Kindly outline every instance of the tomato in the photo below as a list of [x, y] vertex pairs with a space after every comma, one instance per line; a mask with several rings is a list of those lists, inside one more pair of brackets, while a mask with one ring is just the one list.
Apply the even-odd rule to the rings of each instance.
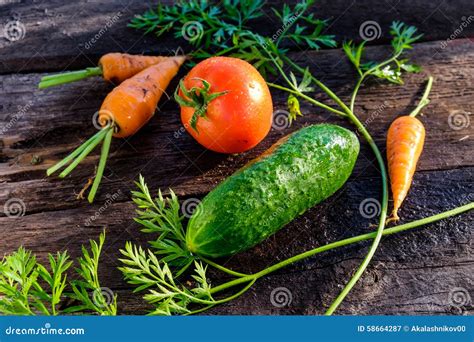
[[204, 92], [205, 82], [209, 85], [208, 95], [224, 92], [203, 105], [202, 116], [197, 116], [194, 129], [192, 122], [192, 118], [199, 106], [186, 105], [179, 101], [181, 106], [181, 120], [187, 131], [202, 145], [208, 149], [222, 153], [238, 153], [251, 149], [264, 139], [271, 127], [273, 108], [271, 94], [265, 81], [258, 71], [250, 64], [238, 58], [224, 57], [211, 57], [201, 62], [194, 67], [183, 80], [178, 93], [179, 97], [185, 100], [191, 100], [195, 97], [185, 95], [182, 86], [188, 91], [194, 88], [194, 93]]

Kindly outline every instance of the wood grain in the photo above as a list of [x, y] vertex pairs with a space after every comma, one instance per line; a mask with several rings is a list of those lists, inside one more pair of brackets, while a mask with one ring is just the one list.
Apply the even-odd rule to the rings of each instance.
[[[6, 18], [16, 11], [27, 28], [24, 39], [13, 43], [0, 39], [0, 208], [9, 200], [18, 199], [24, 203], [24, 214], [19, 217], [9, 217], [0, 209], [0, 254], [8, 253], [22, 245], [34, 251], [43, 261], [48, 252], [67, 249], [75, 258], [80, 252], [80, 246], [106, 229], [107, 237], [101, 268], [102, 283], [119, 294], [119, 311], [124, 314], [141, 313], [147, 309], [139, 295], [133, 295], [117, 269], [118, 250], [129, 240], [145, 245], [149, 239], [132, 220], [135, 211], [129, 195], [140, 172], [152, 190], [172, 188], [182, 199], [201, 198], [221, 181], [284, 135], [307, 124], [329, 122], [352, 128], [347, 122], [317, 108], [302, 103], [303, 116], [291, 127], [282, 131], [273, 129], [267, 138], [252, 151], [238, 155], [226, 156], [204, 150], [181, 128], [177, 104], [163, 98], [155, 118], [133, 138], [113, 142], [104, 180], [94, 205], [75, 200], [75, 196], [92, 172], [97, 161], [97, 153], [91, 156], [64, 180], [45, 176], [45, 170], [96, 131], [90, 119], [112, 87], [98, 78], [41, 91], [36, 89], [39, 79], [49, 71], [80, 68], [95, 63], [101, 54], [114, 50], [142, 53], [167, 53], [180, 45], [171, 38], [157, 40], [125, 27], [134, 13], [141, 13], [149, 4], [138, 1], [98, 5], [81, 1], [67, 4], [54, 1], [47, 3], [24, 3], [0, 7], [0, 17]], [[355, 110], [383, 151], [386, 130], [395, 117], [408, 113], [415, 106], [422, 93], [427, 72], [436, 77], [430, 103], [421, 119], [427, 128], [427, 139], [411, 191], [401, 211], [405, 222], [431, 215], [474, 200], [473, 103], [474, 44], [470, 40], [472, 25], [457, 40], [445, 42], [473, 5], [471, 1], [458, 1], [456, 6], [444, 1], [351, 2], [335, 0], [319, 2], [318, 16], [334, 18], [328, 32], [352, 38], [357, 37], [360, 23], [374, 19], [384, 28], [392, 19], [401, 18], [427, 32], [424, 43], [417, 44], [409, 54], [424, 69], [423, 73], [408, 75], [402, 87], [372, 81], [362, 88]], [[474, 296], [473, 214], [470, 213], [385, 239], [370, 268], [340, 309], [339, 314], [474, 314], [473, 302], [461, 306], [453, 305], [450, 299], [455, 288], [464, 288]], [[362, 140], [362, 150], [354, 172], [347, 184], [337, 194], [308, 212], [254, 249], [222, 262], [242, 272], [253, 272], [292, 255], [338, 239], [371, 231], [376, 218], [368, 219], [361, 215], [359, 205], [366, 199], [380, 197], [380, 176], [372, 154]], [[365, 242], [326, 253], [280, 271], [256, 283], [253, 289], [236, 301], [212, 309], [211, 314], [321, 314], [340, 290], [363, 257], [369, 244]], [[336, 49], [317, 52], [293, 51], [291, 57], [306, 66], [347, 102], [354, 80], [354, 73], [341, 51]], [[277, 308], [270, 302], [270, 294], [276, 287], [285, 287], [291, 292], [292, 302], [288, 307]], [[124, 12], [90, 50], [83, 46], [102, 28], [107, 19], [120, 11]], [[379, 59], [387, 55], [387, 45], [368, 47], [368, 58]], [[276, 109], [285, 109], [286, 98], [280, 92], [272, 92]], [[258, 26], [271, 31], [276, 27], [270, 16]], [[212, 274], [213, 284], [224, 281], [221, 275]], [[312, 96], [331, 103], [320, 91]], [[375, 44], [386, 43], [387, 31], [382, 36]]]
[[[126, 28], [127, 24], [133, 16], [155, 7], [156, 1], [127, 0], [90, 2], [85, 0], [69, 2], [56, 0], [45, 2], [25, 2], [0, 5], [0, 16], [5, 22], [18, 18], [25, 27], [25, 35], [23, 39], [12, 44], [0, 37], [0, 47], [2, 51], [0, 58], [0, 73], [24, 73], [34, 71], [52, 71], [66, 69], [79, 69], [96, 63], [102, 54], [112, 51], [127, 51], [131, 53], [145, 53], [150, 54], [169, 53], [178, 47], [189, 50], [185, 40], [177, 41], [170, 35], [158, 40], [152, 36]], [[310, 9], [319, 18], [329, 20], [328, 34], [336, 34], [339, 40], [348, 39], [360, 40], [359, 30], [362, 24], [368, 21], [378, 22], [380, 35], [372, 44], [384, 44], [388, 42], [390, 23], [395, 20], [402, 20], [409, 24], [416, 25], [424, 35], [423, 40], [447, 40], [454, 34], [456, 38], [474, 38], [474, 25], [461, 26], [463, 22], [468, 20], [474, 9], [474, 3], [469, 0], [459, 0], [452, 2], [441, 0], [427, 1], [393, 0], [377, 1], [320, 0]], [[258, 32], [271, 36], [280, 28], [281, 24], [270, 10], [271, 6], [280, 7], [281, 1], [268, 1], [265, 7], [266, 15], [253, 24]], [[91, 43], [98, 34], [97, 43]], [[295, 4], [295, 0], [286, 3]], [[172, 3], [168, 0], [163, 3]]]

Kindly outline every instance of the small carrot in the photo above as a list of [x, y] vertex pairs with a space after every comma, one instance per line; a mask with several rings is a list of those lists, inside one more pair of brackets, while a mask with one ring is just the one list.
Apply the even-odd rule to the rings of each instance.
[[156, 65], [149, 67], [133, 77], [126, 80], [108, 94], [103, 103], [99, 112], [99, 121], [103, 126], [107, 125], [108, 120], [112, 119], [115, 126], [119, 128], [114, 134], [115, 137], [127, 137], [135, 133], [153, 116], [156, 106], [164, 91], [173, 77], [177, 74], [179, 68], [185, 61], [186, 57], [182, 56], [168, 57], [166, 60]]
[[434, 78], [430, 76], [423, 96], [418, 105], [408, 116], [403, 116], [396, 119], [390, 126], [387, 136], [387, 152], [388, 168], [394, 205], [391, 216], [387, 222], [399, 220], [398, 211], [410, 188], [415, 170], [424, 145], [425, 133], [425, 129], [421, 121], [415, 117], [429, 102], [428, 98]]
[[68, 165], [58, 176], [64, 178], [99, 144], [103, 142], [99, 162], [92, 186], [88, 196], [88, 201], [92, 203], [103, 175], [110, 147], [112, 136], [123, 138], [133, 135], [150, 120], [163, 93], [186, 59], [183, 55], [168, 58], [162, 62], [149, 67], [115, 87], [106, 97], [98, 113], [98, 120], [102, 128], [101, 130], [85, 142], [65, 158], [47, 170], [47, 176]]
[[41, 89], [76, 81], [92, 76], [100, 76], [102, 75], [105, 80], [116, 84], [120, 83], [152, 65], [157, 64], [169, 57], [159, 56], [154, 56], [132, 55], [124, 53], [109, 53], [104, 55], [100, 58], [98, 67], [93, 67], [82, 70], [75, 71], [52, 75], [46, 76], [41, 79], [38, 87]]

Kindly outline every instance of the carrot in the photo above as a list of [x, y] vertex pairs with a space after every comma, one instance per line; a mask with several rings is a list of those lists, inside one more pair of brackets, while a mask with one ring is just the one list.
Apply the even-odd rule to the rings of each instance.
[[166, 58], [163, 62], [149, 67], [115, 87], [106, 97], [99, 111], [98, 121], [102, 127], [100, 131], [90, 138], [65, 158], [47, 170], [48, 176], [68, 165], [58, 176], [64, 178], [98, 145], [102, 142], [101, 154], [94, 181], [88, 196], [88, 201], [92, 203], [102, 178], [110, 147], [112, 136], [121, 138], [133, 135], [150, 120], [162, 95], [172, 79], [177, 73], [187, 57], [181, 56]]
[[387, 152], [388, 168], [393, 199], [393, 210], [390, 218], [387, 219], [387, 222], [399, 220], [398, 211], [402, 203], [406, 197], [411, 185], [418, 161], [423, 149], [425, 137], [425, 129], [421, 121], [415, 117], [429, 102], [428, 98], [433, 82], [433, 78], [429, 77], [425, 92], [417, 107], [407, 116], [403, 116], [396, 119], [390, 126], [387, 136]]
[[111, 115], [115, 125], [119, 128], [114, 134], [115, 137], [126, 137], [131, 135], [138, 131], [152, 116], [159, 100], [171, 80], [177, 73], [179, 68], [186, 59], [182, 56], [168, 58], [163, 62], [145, 69], [133, 77], [125, 81], [119, 86], [115, 88], [108, 94], [103, 103], [99, 112], [99, 122], [105, 126]]
[[124, 53], [109, 53], [104, 55], [100, 58], [98, 67], [87, 68], [83, 70], [69, 72], [46, 76], [42, 78], [39, 84], [39, 88], [41, 89], [72, 82], [92, 76], [98, 76], [102, 75], [105, 80], [118, 84], [150, 66], [164, 61], [168, 57], [160, 56], [154, 56], [132, 55]]

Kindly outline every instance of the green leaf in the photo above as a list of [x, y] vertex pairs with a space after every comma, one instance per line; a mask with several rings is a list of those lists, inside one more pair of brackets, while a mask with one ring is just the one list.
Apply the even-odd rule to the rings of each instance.
[[390, 30], [390, 34], [392, 35], [392, 41], [391, 43], [395, 53], [401, 52], [405, 49], [411, 49], [413, 43], [420, 39], [424, 35], [415, 35], [417, 31], [417, 28], [413, 26], [409, 26], [401, 22], [396, 21], [392, 23]]
[[391, 44], [393, 50], [391, 55], [385, 60], [379, 62], [371, 61], [361, 62], [363, 54], [364, 46], [364, 42], [357, 46], [352, 41], [344, 42], [343, 47], [344, 52], [354, 66], [355, 66], [361, 77], [370, 76], [385, 80], [391, 83], [399, 84], [403, 84], [402, 72], [418, 72], [422, 69], [418, 65], [410, 63], [408, 59], [399, 59], [406, 49], [411, 49], [413, 43], [420, 39], [423, 35], [416, 35], [417, 29], [413, 26], [409, 26], [401, 22], [393, 22], [391, 26], [390, 33], [392, 36]]
[[151, 250], [146, 251], [141, 247], [127, 242], [124, 249], [120, 251], [123, 257], [120, 260], [124, 266], [119, 267], [119, 269], [128, 283], [136, 286], [135, 292], [147, 291], [143, 296], [144, 300], [153, 305], [154, 309], [148, 313], [151, 315], [165, 315], [190, 313], [189, 305], [210, 305], [215, 302], [210, 293], [211, 287], [207, 279], [206, 268], [201, 262], [194, 261], [194, 273], [191, 277], [196, 282], [195, 286], [189, 289], [179, 284], [170, 269], [169, 264], [163, 260], [159, 260]]
[[344, 51], [346, 55], [359, 73], [361, 74], [364, 67], [362, 67], [361, 60], [364, 51], [365, 45], [366, 42], [364, 41], [358, 45], [355, 44], [351, 41], [345, 41], [342, 46]]
[[[178, 199], [174, 192], [170, 189], [170, 197], [165, 198], [159, 190], [157, 197], [152, 198], [144, 179], [140, 174], [137, 186], [139, 191], [134, 191], [132, 194], [134, 202], [139, 204], [141, 210], [137, 210], [138, 217], [134, 220], [143, 226], [142, 231], [151, 234], [156, 234], [156, 239], [149, 242], [157, 255], [158, 255], [172, 267], [175, 275], [181, 274], [191, 263], [194, 259], [193, 255], [189, 252], [186, 246], [185, 231], [182, 222], [184, 217], [180, 215], [180, 207]], [[209, 84], [204, 84], [204, 88], [210, 88]]]
[[415, 64], [401, 63], [400, 66], [401, 69], [407, 72], [412, 73], [417, 73], [421, 71], [421, 66]]
[[110, 289], [102, 287], [99, 280], [98, 270], [99, 266], [99, 261], [105, 240], [105, 231], [99, 235], [99, 243], [90, 239], [89, 251], [86, 247], [82, 246], [82, 257], [78, 258], [79, 268], [76, 268], [76, 272], [81, 278], [72, 281], [71, 285], [73, 292], [68, 294], [68, 297], [81, 303], [80, 307], [86, 310], [94, 312], [101, 315], [116, 315], [117, 311], [117, 297]]
[[[216, 5], [212, 5], [207, 1], [192, 0], [190, 1], [180, 1], [172, 5], [159, 5], [156, 10], [150, 10], [132, 20], [129, 26], [136, 29], [143, 30], [147, 33], [153, 32], [159, 37], [171, 30], [176, 38], [181, 38], [197, 50], [191, 53], [194, 59], [202, 59], [217, 55], [227, 55], [245, 60], [255, 66], [265, 78], [268, 74], [276, 75], [277, 71], [272, 61], [261, 48], [262, 42], [271, 53], [275, 54], [276, 59], [286, 53], [285, 47], [291, 42], [303, 49], [309, 48], [318, 50], [323, 46], [336, 48], [337, 44], [333, 35], [324, 34], [328, 21], [315, 18], [313, 13], [308, 13], [309, 8], [314, 4], [313, 0], [303, 0], [292, 6], [284, 3], [281, 9], [271, 8], [276, 17], [281, 21], [281, 29], [271, 37], [262, 37], [257, 33], [250, 30], [249, 24], [253, 21], [252, 27], [256, 26], [258, 19], [264, 15], [263, 8], [265, 2], [261, 0], [225, 0]], [[185, 26], [189, 27], [193, 23], [199, 23], [199, 34], [197, 39], [189, 39]], [[193, 117], [190, 125], [195, 126], [197, 118]], [[190, 105], [184, 103], [177, 99], [181, 105]], [[196, 62], [190, 61], [191, 66]]]

